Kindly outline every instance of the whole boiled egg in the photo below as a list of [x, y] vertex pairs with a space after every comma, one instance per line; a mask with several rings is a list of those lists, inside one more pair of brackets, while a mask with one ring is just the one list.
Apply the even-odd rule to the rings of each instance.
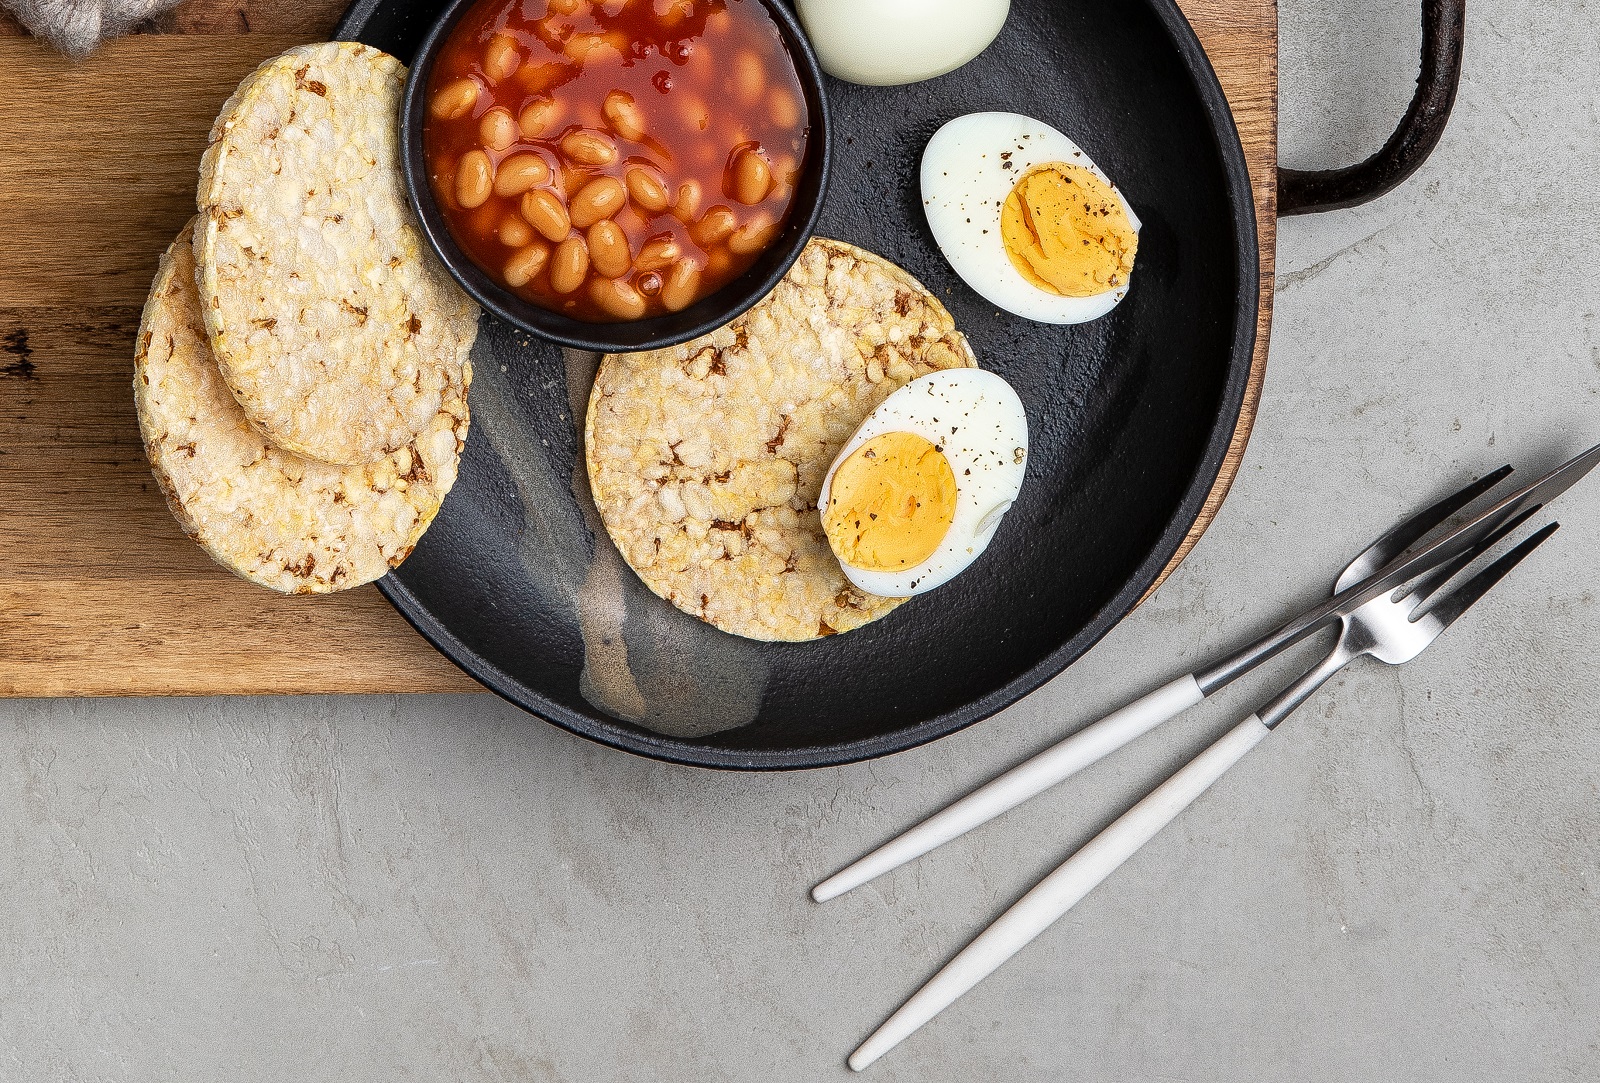
[[1028, 454], [1028, 428], [1022, 403], [1007, 381], [992, 372], [965, 368], [938, 371], [914, 380], [893, 393], [869, 415], [844, 446], [822, 483], [819, 506], [824, 532], [849, 581], [862, 590], [882, 597], [910, 597], [949, 582], [983, 553], [1021, 488]]
[[913, 83], [947, 73], [971, 61], [988, 47], [999, 33], [1009, 13], [1010, 0], [797, 0], [796, 9], [823, 69], [834, 76], [854, 83], [883, 86]]
[[988, 112], [961, 116], [943, 126], [930, 141], [922, 158], [921, 189], [925, 212], [935, 240], [956, 272], [980, 295], [1002, 309], [1039, 322], [1055, 324], [1081, 323], [1108, 313], [1126, 295], [1138, 247], [1140, 220], [1110, 178], [1067, 136], [1041, 121], [1016, 113]]

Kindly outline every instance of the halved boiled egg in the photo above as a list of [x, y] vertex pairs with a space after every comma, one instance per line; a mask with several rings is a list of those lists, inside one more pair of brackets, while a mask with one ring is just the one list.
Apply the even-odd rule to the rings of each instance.
[[934, 589], [960, 573], [985, 550], [1022, 485], [1028, 451], [1027, 420], [1021, 401], [1002, 377], [987, 371], [969, 368], [938, 371], [909, 382], [880, 404], [849, 439], [825, 477], [818, 502], [823, 528], [848, 580], [863, 591], [885, 597], [907, 597]]
[[975, 291], [1000, 308], [1036, 321], [1057, 324], [1085, 322], [1107, 313], [1126, 295], [1138, 245], [1139, 219], [1113, 183], [1075, 143], [1045, 123], [1016, 113], [990, 112], [965, 115], [949, 122], [930, 140], [922, 159], [921, 188], [925, 211], [935, 239], [953, 268]]

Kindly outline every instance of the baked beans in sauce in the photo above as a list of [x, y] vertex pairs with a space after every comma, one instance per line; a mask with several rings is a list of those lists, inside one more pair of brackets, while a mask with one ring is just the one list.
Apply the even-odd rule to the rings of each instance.
[[808, 119], [802, 87], [775, 22], [758, 0], [482, 0], [463, 17], [440, 50], [431, 76], [424, 141], [432, 189], [454, 238], [470, 258], [499, 283], [536, 304], [588, 322], [616, 322], [680, 311], [739, 276], [782, 231], [807, 149]]

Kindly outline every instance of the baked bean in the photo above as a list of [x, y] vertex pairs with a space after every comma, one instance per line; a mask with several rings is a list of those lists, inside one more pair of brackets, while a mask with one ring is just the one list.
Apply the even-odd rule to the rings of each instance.
[[462, 207], [470, 209], [481, 207], [488, 199], [492, 189], [493, 177], [493, 168], [487, 155], [482, 150], [474, 149], [463, 155], [457, 169], [455, 181], [456, 202]]
[[591, 262], [597, 271], [606, 278], [620, 278], [631, 269], [632, 260], [629, 242], [621, 227], [611, 220], [607, 219], [595, 223], [588, 231], [587, 240]]
[[477, 103], [481, 87], [478, 82], [471, 78], [462, 78], [449, 83], [435, 94], [430, 105], [430, 112], [435, 117], [448, 120], [457, 119], [466, 115], [474, 108]]
[[718, 82], [721, 74], [721, 65], [714, 49], [706, 45], [702, 40], [691, 40], [682, 54], [682, 69], [689, 78], [689, 82], [695, 85], [713, 85]]
[[733, 69], [733, 85], [736, 98], [743, 104], [750, 105], [759, 101], [765, 88], [765, 72], [760, 57], [750, 50], [741, 50], [735, 55]]
[[682, 183], [679, 187], [673, 210], [674, 215], [687, 224], [691, 222], [697, 217], [703, 196], [703, 190], [698, 181], [690, 180]]
[[695, 301], [699, 288], [701, 273], [699, 265], [693, 259], [684, 259], [675, 264], [661, 288], [660, 299], [663, 305], [668, 311], [677, 312], [689, 307]]
[[517, 121], [518, 128], [522, 128], [522, 139], [542, 139], [559, 128], [567, 107], [553, 98], [535, 98], [522, 107], [522, 114], [518, 114]]
[[618, 153], [615, 143], [604, 133], [581, 129], [563, 137], [560, 146], [566, 157], [577, 164], [588, 166], [600, 166], [609, 165], [617, 159]]
[[585, 33], [573, 33], [562, 46], [563, 52], [580, 65], [619, 59], [627, 53], [630, 44], [626, 35], [614, 31], [601, 34]]
[[731, 164], [728, 190], [742, 203], [753, 206], [763, 201], [772, 189], [773, 175], [770, 165], [756, 148], [747, 146], [735, 155]]
[[514, 39], [507, 34], [495, 34], [485, 51], [483, 66], [484, 74], [493, 82], [497, 83], [505, 80], [515, 73], [521, 63], [521, 57]]
[[710, 209], [700, 221], [691, 231], [696, 244], [705, 250], [709, 250], [730, 236], [738, 226], [737, 218], [732, 210], [724, 206], [719, 205]]
[[500, 223], [500, 215], [495, 205], [491, 202], [487, 202], [480, 207], [466, 211], [467, 221], [474, 231], [480, 234], [494, 235]]
[[480, 139], [484, 146], [496, 151], [505, 151], [517, 141], [520, 127], [507, 108], [497, 106], [486, 112], [481, 119], [479, 126]]
[[709, 129], [711, 124], [711, 114], [709, 108], [702, 99], [691, 96], [685, 96], [679, 104], [680, 118], [686, 127], [692, 130], [705, 131]]
[[605, 311], [621, 320], [635, 320], [643, 317], [647, 310], [647, 302], [634, 287], [624, 280], [602, 278], [592, 281], [590, 287], [590, 297]]
[[548, 6], [549, 12], [570, 16], [575, 15], [588, 8], [587, 0], [549, 0]]
[[572, 197], [569, 213], [573, 225], [583, 230], [602, 220], [611, 218], [619, 212], [626, 203], [626, 193], [622, 183], [611, 177], [599, 177], [589, 182]]
[[795, 182], [798, 178], [798, 168], [792, 156], [785, 155], [777, 158], [772, 164], [773, 184], [767, 199], [780, 202], [787, 202], [792, 195]]
[[570, 68], [568, 64], [545, 62], [537, 63], [529, 62], [521, 65], [516, 72], [513, 81], [524, 90], [534, 94], [545, 94], [562, 82]]
[[726, 163], [727, 157], [720, 148], [725, 145], [736, 144], [742, 140], [718, 138], [714, 136], [697, 144], [689, 153], [688, 158], [693, 167], [686, 171], [698, 174], [711, 174], [719, 162]]
[[672, 28], [694, 13], [692, 0], [667, 0], [664, 9], [660, 3], [656, 5], [658, 22], [665, 28]]
[[497, 236], [501, 243], [512, 248], [521, 248], [533, 241], [534, 233], [531, 226], [517, 212], [512, 212], [502, 219], [497, 230]]
[[762, 251], [770, 244], [776, 233], [776, 224], [763, 216], [755, 218], [736, 229], [727, 239], [727, 244], [730, 251], [737, 255], [749, 255]]
[[560, 244], [552, 258], [549, 277], [551, 288], [556, 292], [563, 295], [571, 293], [579, 288], [587, 277], [590, 261], [589, 251], [583, 237], [578, 234], [573, 234]]
[[454, 195], [454, 180], [459, 168], [459, 158], [446, 155], [440, 155], [430, 161], [431, 175], [436, 192], [444, 203], [452, 207], [456, 206]]
[[565, 241], [571, 232], [571, 221], [566, 207], [555, 193], [547, 189], [537, 189], [524, 194], [521, 204], [522, 216], [541, 234], [552, 242]]
[[682, 247], [670, 234], [653, 238], [644, 244], [635, 263], [636, 268], [642, 272], [650, 272], [666, 270], [676, 262], [682, 254]]
[[621, 138], [637, 142], [643, 138], [645, 131], [645, 116], [630, 94], [617, 90], [608, 94], [603, 105], [603, 112], [610, 126]]
[[503, 269], [503, 276], [507, 284], [514, 288], [519, 288], [536, 278], [548, 262], [550, 253], [548, 247], [538, 242], [533, 242], [517, 252], [508, 260]]
[[494, 230], [499, 229], [499, 210], [491, 203], [466, 211], [467, 221], [478, 234], [493, 234]]
[[666, 210], [671, 202], [669, 194], [664, 184], [650, 171], [642, 167], [632, 167], [627, 170], [625, 177], [628, 192], [633, 201], [643, 211], [653, 214], [658, 214]]
[[708, 253], [706, 261], [705, 274], [715, 279], [722, 278], [726, 276], [733, 266], [734, 256], [724, 247], [719, 247]]
[[494, 183], [494, 194], [505, 197], [517, 196], [548, 182], [551, 177], [551, 171], [544, 158], [532, 153], [518, 153], [504, 160], [497, 171]]
[[776, 89], [768, 96], [768, 105], [770, 116], [775, 123], [783, 127], [795, 127], [800, 123], [801, 113], [799, 104], [794, 96], [784, 89]]
[[[583, 65], [591, 52], [597, 51], [604, 46], [604, 39], [597, 33], [573, 33], [562, 44], [562, 51], [573, 60]], [[559, 27], [551, 25], [552, 30], [559, 32]], [[553, 22], [547, 19], [547, 24]]]
[[519, 127], [524, 138], [537, 139], [545, 136], [554, 131], [564, 110], [561, 104], [552, 99], [540, 98], [531, 102], [522, 109], [519, 118]]

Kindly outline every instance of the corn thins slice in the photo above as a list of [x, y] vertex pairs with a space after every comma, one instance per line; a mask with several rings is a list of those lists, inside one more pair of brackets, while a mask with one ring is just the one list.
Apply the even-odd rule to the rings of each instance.
[[656, 594], [724, 631], [757, 640], [804, 641], [856, 628], [890, 613], [901, 601], [869, 595], [849, 584], [829, 546], [816, 509], [823, 477], [849, 436], [890, 393], [926, 372], [976, 365], [972, 350], [945, 308], [911, 275], [880, 257], [842, 242], [814, 238], [776, 290], [733, 324], [681, 346], [654, 352], [606, 356], [600, 367], [588, 406], [585, 447], [590, 484], [598, 510], [621, 555]]
[[445, 401], [465, 396], [464, 361], [476, 334], [478, 311], [428, 250], [407, 204], [398, 164], [397, 115], [405, 68], [384, 52], [350, 42], [301, 46], [265, 63], [241, 83], [214, 123], [200, 173], [195, 253], [206, 329], [220, 370], [247, 417], [279, 447], [336, 465], [374, 462], [407, 445], [433, 423]]
[[453, 483], [469, 423], [464, 393], [452, 388], [418, 435], [371, 464], [343, 467], [310, 460], [271, 445], [248, 421], [223, 381], [208, 344], [196, 286], [191, 237], [196, 218], [163, 255], [141, 322], [135, 362], [134, 389], [142, 435], [155, 476], [180, 526], [218, 562], [248, 580], [284, 593], [322, 593], [351, 587], [376, 579], [409, 555]]

